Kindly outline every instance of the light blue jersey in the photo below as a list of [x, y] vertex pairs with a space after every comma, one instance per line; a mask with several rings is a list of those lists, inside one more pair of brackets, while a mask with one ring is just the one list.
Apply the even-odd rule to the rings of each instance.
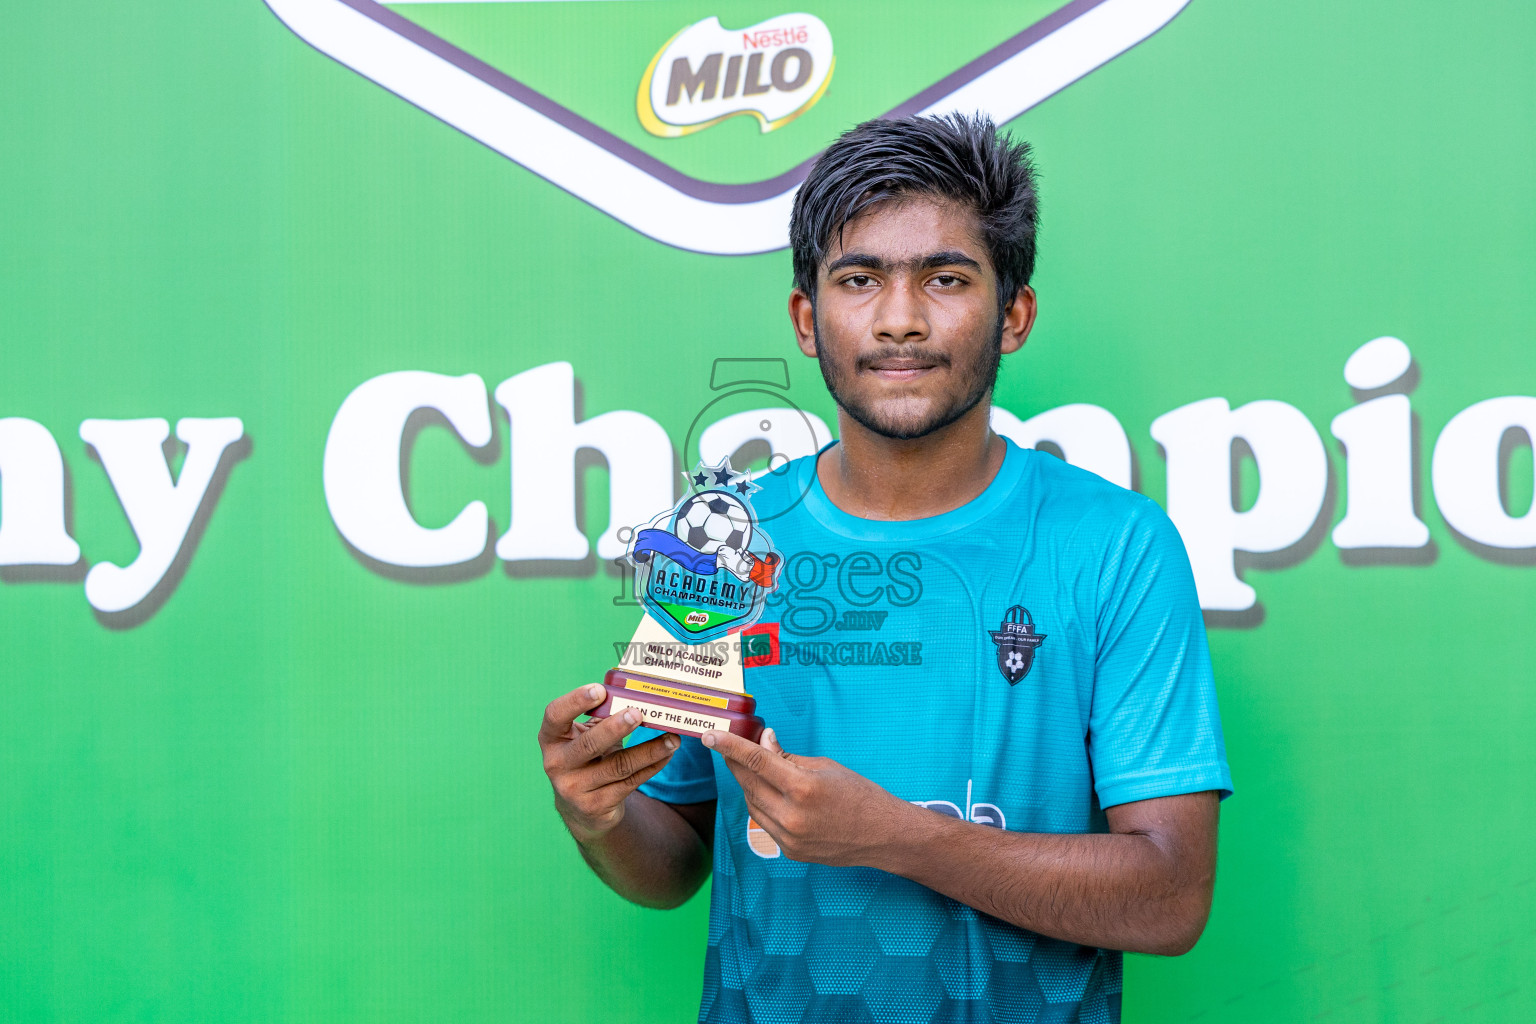
[[[1201, 615], [1186, 554], [1175, 528], [1155, 503], [1045, 454], [1009, 444], [1000, 472], [979, 498], [928, 520], [888, 522], [858, 519], [834, 507], [816, 481], [813, 458], [800, 459], [764, 479], [753, 503], [786, 564], [763, 621], [771, 653], [745, 672], [759, 712], [791, 753], [831, 757], [899, 796], [944, 814], [1011, 831], [1055, 833], [1106, 832], [1104, 807], [1156, 797], [1231, 788]], [[830, 867], [790, 861], [749, 818], [742, 791], [719, 757], [688, 737], [665, 769], [641, 791], [672, 804], [718, 800], [711, 912], [701, 1022], [1111, 1022], [1119, 1020], [1121, 954], [1046, 938], [999, 921], [901, 877], [871, 869]]]

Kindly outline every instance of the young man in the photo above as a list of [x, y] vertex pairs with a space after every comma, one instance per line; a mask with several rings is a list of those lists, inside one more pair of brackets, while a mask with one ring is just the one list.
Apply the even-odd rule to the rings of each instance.
[[[680, 905], [715, 871], [700, 1021], [1118, 1021], [1122, 949], [1177, 956], [1193, 946], [1207, 918], [1214, 876], [1218, 798], [1231, 791], [1199, 606], [1181, 539], [1156, 504], [1042, 453], [1020, 449], [989, 430], [989, 406], [1000, 358], [1021, 348], [1034, 321], [1035, 186], [1026, 146], [999, 139], [989, 121], [954, 117], [869, 122], [846, 134], [823, 155], [799, 191], [791, 224], [795, 282], [788, 309], [802, 352], [817, 359], [838, 408], [839, 442], [769, 478], [754, 504], [765, 517], [786, 563], [777, 606], [783, 663], [750, 669], [748, 683], [769, 726], [760, 745], [719, 731], [698, 740], [664, 736], [622, 748], [636, 720], [575, 721], [601, 700], [601, 689], [583, 687], [550, 703], [539, 736], [558, 809], [591, 867], [622, 896], [652, 907]], [[875, 643], [810, 643], [848, 608], [884, 609], [877, 634], [829, 635]], [[809, 591], [833, 617], [804, 614]]]

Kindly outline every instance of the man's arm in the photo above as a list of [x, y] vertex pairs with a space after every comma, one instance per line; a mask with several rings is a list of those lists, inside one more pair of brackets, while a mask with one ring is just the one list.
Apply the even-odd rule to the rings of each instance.
[[1214, 875], [1218, 795], [1213, 791], [1132, 802], [1107, 809], [1109, 834], [1038, 834], [1007, 832], [915, 809], [911, 828], [881, 852], [878, 866], [909, 878], [986, 913], [1042, 934], [1086, 945], [1173, 956], [1190, 951], [1203, 930], [1209, 913]]
[[601, 686], [585, 686], [554, 700], [546, 709], [538, 736], [544, 767], [554, 790], [556, 807], [587, 863], [610, 887], [630, 901], [653, 908], [671, 908], [686, 902], [710, 874], [715, 802], [675, 805], [649, 798], [635, 789], [664, 768], [680, 742], [670, 733], [625, 749], [622, 742], [641, 722], [634, 710], [598, 721], [576, 722], [577, 718], [602, 702], [604, 692]]
[[766, 829], [789, 858], [826, 864], [869, 866], [901, 875], [993, 916], [1047, 936], [1086, 945], [1165, 955], [1180, 955], [1195, 945], [1208, 915], [1214, 878], [1218, 795], [1212, 791], [1126, 803], [1107, 809], [1110, 834], [1038, 834], [1011, 832], [949, 818], [904, 801], [831, 759], [787, 754], [769, 729], [759, 745], [728, 733], [710, 732], [703, 742], [723, 755], [743, 789], [754, 819]]

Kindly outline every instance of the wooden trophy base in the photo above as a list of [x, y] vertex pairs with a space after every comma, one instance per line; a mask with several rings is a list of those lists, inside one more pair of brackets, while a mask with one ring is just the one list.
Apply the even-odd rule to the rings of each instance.
[[754, 714], [756, 699], [745, 693], [717, 690], [693, 684], [665, 679], [616, 667], [606, 673], [604, 683], [607, 695], [603, 703], [588, 713], [593, 718], [605, 718], [633, 707], [642, 713], [644, 726], [681, 735], [698, 736], [713, 729], [731, 732], [757, 742], [764, 728], [764, 721]]

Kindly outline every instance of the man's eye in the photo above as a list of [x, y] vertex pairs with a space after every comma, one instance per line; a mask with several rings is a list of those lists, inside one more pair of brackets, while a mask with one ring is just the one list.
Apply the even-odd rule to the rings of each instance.
[[873, 279], [869, 275], [859, 274], [854, 274], [845, 279], [845, 282], [855, 287], [865, 287], [873, 283]]
[[942, 274], [937, 276], [933, 279], [936, 284], [942, 287], [955, 287], [962, 283], [958, 276], [950, 274]]

